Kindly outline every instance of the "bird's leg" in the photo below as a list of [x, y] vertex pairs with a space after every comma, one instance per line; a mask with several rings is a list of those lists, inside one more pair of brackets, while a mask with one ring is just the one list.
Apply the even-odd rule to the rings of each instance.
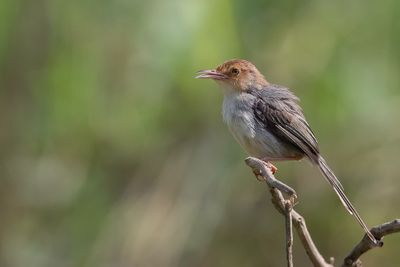
[[[276, 179], [273, 174], [271, 168], [268, 164], [272, 165], [271, 163], [252, 157], [248, 157], [245, 161], [248, 166], [252, 168], [252, 170], [258, 180], [261, 181], [266, 182], [270, 188], [274, 189], [274, 188], [279, 190], [289, 196], [289, 200], [292, 204], [293, 207], [296, 204], [297, 194], [294, 189], [290, 187], [282, 182]], [[269, 174], [270, 169], [271, 173]]]
[[271, 170], [272, 174], [275, 174], [278, 170], [279, 169], [270, 162], [271, 161], [278, 161], [295, 160], [299, 160], [304, 156], [300, 155], [302, 156], [293, 156], [285, 157], [267, 158], [269, 157], [261, 158], [261, 159], [265, 164], [266, 168], [267, 167]]
[[279, 169], [270, 162], [268, 161], [264, 163], [266, 164], [266, 166], [271, 169], [272, 174], [275, 174], [277, 171]]
[[260, 159], [265, 162], [266, 167], [267, 167], [271, 170], [272, 174], [275, 174], [277, 172], [278, 168], [271, 163], [267, 158], [262, 158], [264, 159]]
[[[272, 174], [275, 174], [277, 170], [278, 170], [276, 166], [275, 166], [270, 162], [266, 158], [262, 159], [261, 160], [265, 166], [271, 170]], [[254, 170], [253, 168], [253, 172], [258, 181], [265, 181], [265, 178], [260, 175], [261, 174], [258, 170]]]

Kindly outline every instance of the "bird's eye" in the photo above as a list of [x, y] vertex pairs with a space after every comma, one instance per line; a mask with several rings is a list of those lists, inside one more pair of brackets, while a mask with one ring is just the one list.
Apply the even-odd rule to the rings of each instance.
[[239, 74], [239, 70], [237, 68], [233, 68], [232, 67], [231, 72], [233, 75], [238, 75]]

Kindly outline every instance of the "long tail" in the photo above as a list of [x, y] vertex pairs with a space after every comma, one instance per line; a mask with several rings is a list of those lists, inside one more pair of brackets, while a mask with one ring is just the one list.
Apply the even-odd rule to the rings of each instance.
[[369, 229], [360, 216], [346, 195], [345, 195], [343, 187], [338, 179], [333, 172], [329, 167], [326, 162], [321, 155], [320, 157], [319, 155], [318, 161], [318, 165], [321, 171], [338, 196], [342, 203], [350, 214], [354, 216], [365, 232], [371, 240], [375, 243], [377, 242], [375, 238], [372, 234]]

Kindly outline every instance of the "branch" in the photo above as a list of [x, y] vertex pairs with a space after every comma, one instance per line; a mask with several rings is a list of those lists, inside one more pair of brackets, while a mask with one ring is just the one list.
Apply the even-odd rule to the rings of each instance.
[[286, 235], [286, 239], [287, 259], [288, 267], [293, 267], [293, 231], [292, 216], [291, 212], [293, 208], [292, 202], [290, 201], [286, 201], [285, 204], [285, 215]]
[[[278, 211], [285, 216], [286, 222], [286, 245], [288, 266], [293, 267], [292, 247], [293, 243], [292, 224], [296, 229], [302, 244], [314, 267], [333, 267], [333, 258], [327, 263], [315, 245], [307, 228], [304, 218], [297, 212], [293, 208], [297, 196], [295, 191], [290, 187], [275, 178], [270, 169], [265, 162], [253, 157], [248, 157], [245, 161], [248, 166], [252, 168], [253, 172], [257, 177], [261, 177], [269, 187], [272, 198], [272, 202]], [[362, 267], [360, 256], [374, 248], [383, 246], [382, 238], [387, 235], [400, 232], [400, 218], [395, 220], [376, 226], [371, 229], [371, 233], [380, 242], [374, 245], [366, 234], [362, 239], [352, 250], [344, 260], [342, 267]], [[289, 200], [285, 200], [282, 194], [282, 191], [289, 196]]]
[[[248, 166], [252, 168], [253, 172], [257, 175], [262, 177], [269, 186], [272, 197], [272, 201], [276, 209], [286, 217], [287, 211], [287, 203], [291, 203], [292, 208], [297, 197], [296, 193], [293, 189], [276, 179], [269, 168], [265, 164], [263, 161], [249, 156], [245, 161]], [[294, 209], [290, 209], [291, 221], [295, 227], [305, 250], [309, 258], [315, 267], [333, 267], [332, 263], [327, 263], [316, 247], [306, 226], [304, 218], [298, 213]], [[287, 239], [287, 245], [288, 267], [290, 263], [292, 244]], [[286, 193], [289, 197], [289, 202], [284, 199], [282, 192]], [[289, 240], [290, 236], [287, 230], [287, 237]], [[288, 226], [286, 228], [288, 231]]]
[[359, 259], [361, 255], [372, 249], [376, 247], [382, 247], [384, 243], [380, 240], [385, 236], [393, 233], [400, 232], [400, 219], [395, 219], [395, 220], [376, 226], [371, 229], [371, 233], [373, 234], [376, 239], [380, 241], [378, 245], [374, 245], [366, 235], [362, 238], [360, 242], [355, 246], [349, 254], [344, 260], [342, 267], [361, 267], [362, 265], [361, 260]]

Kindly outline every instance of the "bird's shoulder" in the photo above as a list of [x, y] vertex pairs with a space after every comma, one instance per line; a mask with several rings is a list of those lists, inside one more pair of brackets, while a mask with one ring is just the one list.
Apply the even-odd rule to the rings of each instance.
[[269, 84], [260, 89], [250, 88], [247, 92], [255, 97], [254, 108], [256, 115], [266, 120], [265, 116], [276, 119], [283, 120], [280, 122], [286, 123], [290, 123], [293, 116], [297, 116], [304, 117], [302, 110], [299, 104], [299, 98], [292, 92], [286, 87], [279, 85], [273, 84]]
[[287, 88], [283, 86], [272, 84], [260, 89], [249, 89], [248, 93], [256, 97], [253, 104], [253, 111], [257, 119], [266, 127], [270, 129], [280, 136], [296, 145], [310, 157], [319, 153], [318, 144], [316, 139], [308, 123], [305, 118], [301, 108], [299, 105], [299, 98]]

